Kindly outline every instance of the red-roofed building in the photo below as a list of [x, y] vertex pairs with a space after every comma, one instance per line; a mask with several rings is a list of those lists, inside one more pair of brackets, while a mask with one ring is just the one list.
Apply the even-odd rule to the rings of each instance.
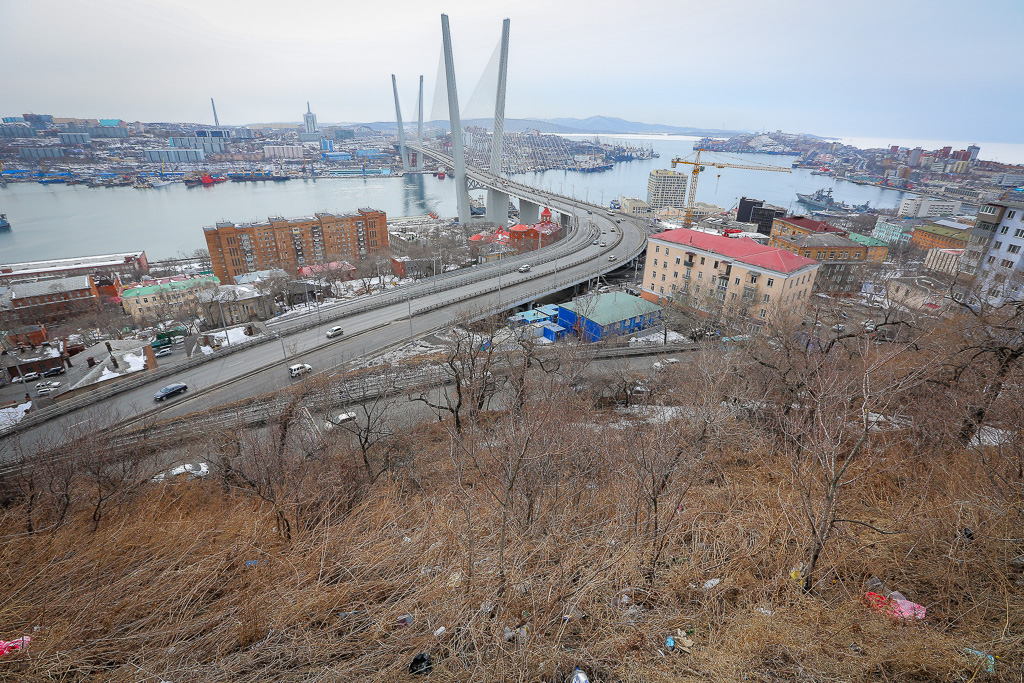
[[486, 232], [475, 234], [469, 238], [470, 253], [472, 258], [481, 262], [488, 262], [511, 255], [516, 251], [511, 247], [512, 239], [511, 233], [500, 226], [493, 232]]
[[745, 237], [726, 237], [694, 230], [682, 228], [655, 234], [648, 239], [641, 296], [650, 301], [679, 303], [716, 318], [727, 317], [746, 318], [752, 327], [758, 327], [771, 319], [801, 315], [812, 290], [819, 262], [785, 250], [767, 246]]
[[848, 235], [846, 231], [822, 221], [818, 221], [804, 216], [791, 216], [789, 217], [778, 217], [773, 220], [772, 225], [771, 236], [817, 234], [833, 233], [842, 236]]
[[298, 269], [297, 273], [300, 278], [322, 277], [327, 280], [350, 280], [354, 278], [356, 269], [352, 264], [344, 261], [337, 261], [323, 264], [316, 264], [304, 266]]
[[515, 247], [521, 252], [529, 251], [548, 246], [562, 237], [562, 225], [550, 221], [551, 211], [545, 209], [548, 218], [532, 225], [517, 224], [510, 227], [509, 232], [511, 240], [510, 244]]

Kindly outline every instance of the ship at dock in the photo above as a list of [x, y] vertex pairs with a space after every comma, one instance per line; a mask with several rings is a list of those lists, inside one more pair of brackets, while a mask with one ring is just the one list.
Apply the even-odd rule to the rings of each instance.
[[798, 201], [808, 207], [813, 209], [822, 210], [829, 210], [835, 207], [836, 203], [832, 195], [832, 188], [820, 189], [811, 194], [801, 193], [797, 192]]
[[241, 171], [243, 172], [228, 173], [227, 178], [233, 182], [242, 182], [263, 181], [282, 182], [292, 179], [288, 175], [284, 175], [266, 171]]
[[7, 218], [6, 214], [0, 214], [0, 231], [11, 231], [11, 225]]

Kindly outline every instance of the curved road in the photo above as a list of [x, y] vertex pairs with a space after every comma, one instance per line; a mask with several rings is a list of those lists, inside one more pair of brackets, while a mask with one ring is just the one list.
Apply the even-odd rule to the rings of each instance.
[[[293, 381], [286, 372], [289, 364], [307, 362], [317, 371], [326, 371], [342, 363], [409, 340], [411, 308], [411, 336], [416, 337], [450, 324], [461, 314], [472, 315], [512, 307], [618, 268], [637, 256], [645, 247], [647, 232], [643, 223], [617, 214], [620, 223], [605, 214], [605, 209], [510, 182], [500, 185], [487, 174], [473, 170], [474, 179], [512, 195], [576, 216], [579, 227], [569, 238], [547, 248], [499, 263], [464, 270], [374, 296], [375, 308], [366, 311], [362, 301], [320, 307], [318, 327], [294, 331], [317, 317], [317, 312], [294, 317], [270, 326], [281, 334], [281, 339], [251, 347], [183, 371], [179, 376], [158, 380], [29, 428], [0, 440], [0, 461], [10, 459], [17, 446], [24, 452], [35, 452], [76, 433], [142, 417], [164, 419], [276, 390]], [[173, 381], [187, 382], [189, 393], [155, 404], [153, 393]], [[326, 340], [325, 331], [337, 323], [345, 329], [344, 337]], [[517, 269], [521, 263], [532, 263], [531, 271], [520, 274]], [[595, 240], [605, 240], [607, 247], [593, 246]], [[537, 263], [551, 255], [559, 256], [547, 262]]]

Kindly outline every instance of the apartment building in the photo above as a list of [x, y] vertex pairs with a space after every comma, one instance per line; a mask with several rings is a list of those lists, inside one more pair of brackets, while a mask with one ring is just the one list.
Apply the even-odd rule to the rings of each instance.
[[647, 204], [655, 211], [668, 207], [684, 207], [686, 202], [687, 174], [667, 169], [654, 169], [649, 176], [647, 190]]
[[867, 247], [839, 234], [831, 233], [772, 235], [770, 246], [786, 250], [820, 262], [821, 268], [816, 278], [816, 288], [821, 291], [839, 293], [847, 293], [859, 288], [863, 276], [862, 272], [864, 264], [867, 260]]
[[731, 238], [684, 228], [654, 234], [648, 240], [641, 296], [652, 302], [671, 301], [686, 305], [714, 318], [733, 317], [745, 319], [752, 330], [770, 320], [802, 315], [820, 264], [809, 258], [780, 249], [766, 246], [744, 237]]
[[915, 227], [923, 223], [919, 220], [911, 219], [887, 218], [880, 216], [877, 220], [870, 237], [881, 240], [890, 245], [901, 246], [908, 244], [913, 234]]
[[177, 276], [168, 278], [152, 279], [141, 282], [128, 283], [121, 291], [121, 301], [124, 312], [132, 318], [134, 322], [157, 321], [171, 318], [190, 309], [199, 312], [197, 292], [217, 286], [220, 281], [217, 277], [208, 276], [198, 277]]
[[848, 233], [847, 238], [865, 247], [866, 247], [866, 259], [868, 262], [881, 263], [885, 261], [888, 253], [888, 244], [884, 241], [870, 236], [862, 235], [855, 233]]
[[116, 274], [122, 278], [134, 279], [148, 272], [149, 266], [145, 251], [136, 252], [66, 258], [38, 261], [0, 264], [0, 283], [66, 276], [96, 275], [97, 273]]
[[976, 223], [972, 231], [961, 262], [962, 271], [975, 277], [976, 295], [991, 305], [998, 307], [1010, 299], [1018, 299], [1024, 295], [1024, 260], [1021, 255], [1024, 248], [1024, 202], [1001, 200], [982, 205], [979, 209]]
[[939, 199], [931, 197], [918, 196], [904, 199], [901, 203], [897, 214], [898, 218], [929, 218], [955, 215], [960, 211], [961, 201]]
[[950, 249], [960, 249], [965, 248], [969, 240], [971, 230], [967, 226], [955, 227], [947, 222], [946, 226], [935, 223], [926, 223], [915, 228], [910, 240], [910, 245], [926, 251], [933, 248]]
[[943, 273], [948, 275], [955, 276], [960, 272], [960, 264], [964, 251], [963, 249], [947, 249], [933, 248], [928, 251], [924, 263], [925, 269]]
[[805, 216], [791, 216], [789, 217], [777, 217], [772, 221], [771, 237], [783, 235], [832, 234], [845, 236], [848, 232], [824, 222], [811, 219]]
[[384, 212], [366, 208], [351, 214], [318, 213], [313, 216], [291, 219], [272, 217], [265, 222], [236, 224], [231, 222], [220, 222], [213, 226], [203, 227], [214, 273], [222, 282], [233, 282], [236, 275], [264, 269], [281, 268], [293, 274], [303, 266], [334, 261], [356, 261], [362, 256], [388, 248], [387, 218]]

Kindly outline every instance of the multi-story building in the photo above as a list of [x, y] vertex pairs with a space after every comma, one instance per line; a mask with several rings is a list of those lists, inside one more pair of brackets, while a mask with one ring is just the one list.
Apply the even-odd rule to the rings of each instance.
[[961, 202], [957, 201], [938, 199], [930, 197], [919, 196], [902, 199], [897, 216], [901, 218], [928, 218], [955, 215], [960, 211]]
[[961, 249], [948, 249], [935, 248], [928, 250], [924, 263], [925, 269], [943, 273], [948, 275], [955, 276], [960, 272], [960, 265], [963, 254], [965, 250]]
[[273, 295], [253, 286], [243, 285], [222, 285], [215, 288], [196, 290], [196, 296], [203, 310], [203, 316], [212, 328], [257, 320], [266, 320], [277, 314], [277, 307]]
[[870, 236], [885, 242], [890, 245], [902, 246], [909, 243], [915, 227], [923, 223], [920, 220], [891, 218], [880, 216], [877, 220], [874, 228]]
[[134, 282], [123, 286], [121, 293], [121, 301], [124, 312], [137, 322], [166, 320], [182, 313], [194, 305], [198, 314], [198, 305], [197, 292], [203, 289], [211, 289], [220, 283], [219, 278], [210, 276], [193, 277], [177, 276], [169, 278], [151, 279], [140, 282]]
[[888, 243], [882, 240], [876, 238], [855, 233], [849, 233], [847, 237], [858, 244], [866, 247], [866, 259], [868, 262], [881, 263], [885, 261], [888, 251]]
[[805, 216], [792, 216], [783, 218], [775, 218], [772, 223], [771, 238], [786, 235], [831, 234], [845, 236], [848, 232], [824, 222], [811, 219]]
[[223, 282], [232, 282], [237, 274], [278, 267], [294, 274], [302, 266], [341, 260], [355, 261], [367, 254], [388, 249], [387, 219], [383, 211], [366, 208], [351, 214], [318, 213], [313, 216], [291, 219], [272, 217], [265, 222], [236, 224], [231, 222], [220, 222], [213, 226], [203, 228], [215, 275]]
[[966, 226], [955, 227], [952, 223], [941, 224], [928, 222], [916, 227], [910, 240], [910, 245], [926, 251], [933, 248], [958, 249], [964, 249], [969, 241], [970, 229]]
[[746, 238], [732, 238], [681, 228], [656, 234], [648, 239], [641, 296], [650, 301], [673, 301], [687, 305], [715, 318], [734, 317], [746, 319], [754, 329], [771, 319], [801, 315], [815, 281], [819, 263], [809, 258], [780, 249], [765, 246]]
[[0, 264], [0, 283], [75, 275], [94, 275], [98, 273], [115, 274], [122, 278], [134, 279], [148, 272], [149, 266], [145, 251], [127, 253], [65, 258], [42, 261]]
[[639, 198], [631, 198], [623, 197], [621, 200], [621, 211], [629, 215], [639, 217], [651, 217], [655, 213], [647, 202]]
[[3, 305], [3, 316], [10, 321], [25, 325], [30, 324], [57, 324], [65, 322], [74, 315], [100, 310], [99, 293], [92, 276], [86, 275], [54, 279], [15, 283], [10, 286], [9, 297]]
[[649, 176], [647, 190], [647, 204], [655, 211], [667, 207], [685, 207], [686, 201], [687, 175], [684, 173], [667, 169], [654, 169]]
[[863, 276], [863, 266], [867, 259], [867, 247], [837, 233], [811, 233], [809, 234], [781, 234], [772, 236], [770, 246], [780, 248], [820, 262], [821, 268], [815, 282], [817, 289], [828, 292], [844, 293], [859, 289]]
[[760, 205], [751, 207], [750, 212], [749, 221], [758, 224], [758, 232], [766, 236], [770, 236], [774, 219], [786, 216], [786, 210], [777, 206], [762, 203]]
[[1024, 296], [1024, 261], [1021, 254], [1024, 249], [1024, 202], [1002, 200], [988, 203], [979, 207], [977, 220], [962, 258], [961, 271], [974, 276], [976, 295], [991, 305], [999, 306], [1009, 299]]
[[263, 154], [265, 159], [288, 160], [288, 159], [301, 160], [303, 157], [305, 148], [300, 145], [267, 145], [263, 147]]
[[314, 134], [318, 132], [318, 127], [316, 115], [312, 113], [309, 102], [307, 102], [307, 111], [303, 116], [305, 131], [308, 134]]
[[205, 151], [201, 149], [178, 148], [174, 149], [152, 149], [144, 151], [145, 161], [149, 162], [184, 163], [193, 163], [205, 161]]

